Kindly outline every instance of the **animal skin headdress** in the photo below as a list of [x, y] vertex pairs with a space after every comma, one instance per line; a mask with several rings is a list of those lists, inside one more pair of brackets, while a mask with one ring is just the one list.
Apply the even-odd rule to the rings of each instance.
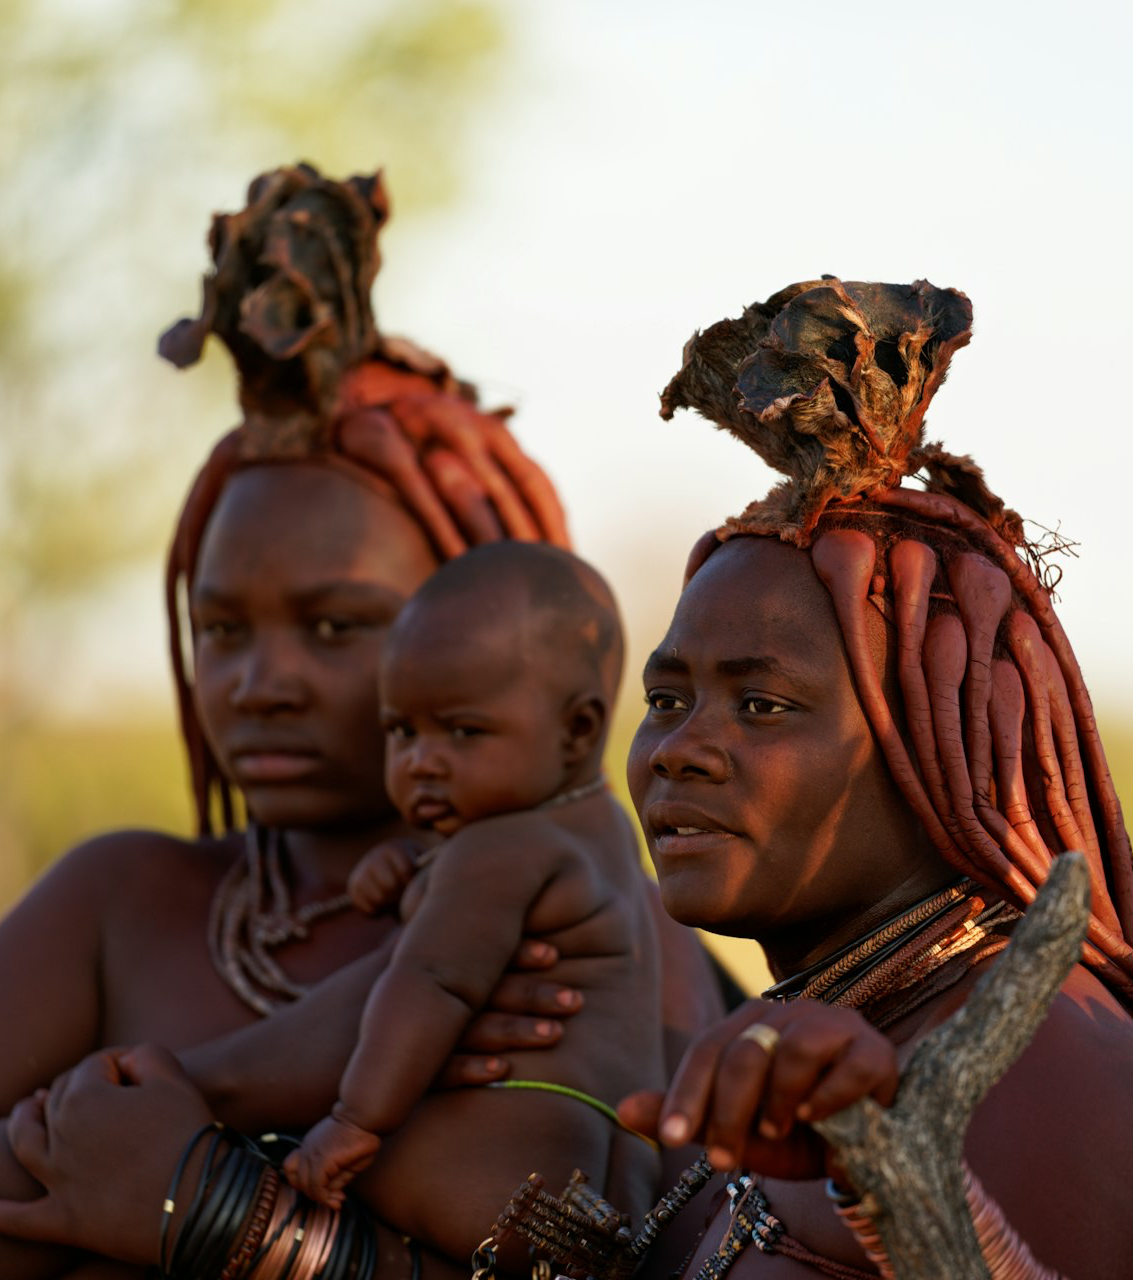
[[687, 342], [682, 368], [662, 393], [662, 416], [670, 419], [677, 408], [690, 407], [737, 436], [787, 479], [719, 532], [773, 534], [801, 546], [808, 546], [819, 518], [829, 505], [876, 495], [917, 471], [927, 474], [926, 489], [958, 497], [1015, 546], [1023, 542], [1021, 521], [986, 487], [981, 470], [968, 457], [956, 457], [923, 440], [925, 411], [946, 374], [953, 353], [971, 340], [972, 307], [965, 294], [918, 281], [910, 285], [846, 282], [829, 276], [788, 286], [765, 302], [748, 307], [738, 320], [723, 320]]
[[475, 544], [508, 538], [570, 546], [563, 510], [548, 476], [522, 450], [506, 426], [510, 411], [481, 411], [474, 386], [457, 378], [443, 361], [404, 339], [382, 335], [376, 327], [370, 294], [380, 263], [376, 236], [390, 214], [380, 174], [335, 183], [307, 164], [263, 174], [252, 182], [244, 210], [214, 216], [209, 242], [214, 268], [204, 279], [201, 315], [175, 323], [161, 338], [159, 352], [181, 369], [198, 361], [208, 334], [215, 333], [228, 348], [237, 369], [243, 422], [220, 440], [192, 486], [178, 523], [166, 569], [171, 651], [201, 830], [211, 830], [210, 795], [218, 792], [226, 824], [232, 821], [231, 793], [197, 721], [180, 628], [178, 594], [192, 580], [206, 525], [227, 479], [246, 466], [302, 462], [333, 467], [402, 504], [416, 518], [441, 559], [450, 559]]
[[[864, 711], [898, 785], [945, 860], [1021, 909], [1033, 899], [1055, 856], [1070, 849], [1084, 850], [1091, 870], [1092, 914], [1084, 957], [1124, 999], [1133, 1003], [1133, 856], [1090, 701], [1075, 655], [1032, 564], [1020, 518], [989, 490], [976, 463], [923, 441], [925, 413], [955, 351], [971, 338], [971, 306], [964, 294], [919, 281], [909, 286], [822, 279], [793, 285], [689, 340], [681, 369], [662, 394], [662, 417], [688, 405], [737, 436], [788, 478], [696, 544], [688, 564], [691, 577], [720, 543], [740, 535], [774, 536], [808, 550], [835, 607]], [[895, 627], [901, 716], [889, 706], [867, 642], [867, 611], [875, 605]], [[923, 488], [904, 483], [920, 472]]]

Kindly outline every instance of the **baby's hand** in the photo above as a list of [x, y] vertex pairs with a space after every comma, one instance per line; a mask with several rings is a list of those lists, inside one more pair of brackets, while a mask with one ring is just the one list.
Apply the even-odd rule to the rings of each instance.
[[813, 1178], [825, 1174], [825, 1145], [810, 1125], [869, 1095], [884, 1106], [892, 1102], [899, 1080], [894, 1046], [854, 1011], [802, 1000], [790, 1003], [748, 1002], [695, 1042], [686, 1053], [667, 1094], [636, 1094], [624, 1101], [618, 1113], [632, 1128], [657, 1135], [667, 1147], [703, 1142], [714, 1167], [723, 1170], [741, 1166], [779, 1178]]
[[368, 851], [356, 866], [348, 881], [348, 891], [354, 905], [362, 912], [372, 914], [395, 909], [406, 887], [415, 875], [420, 847], [415, 841], [404, 837], [385, 842]]
[[343, 1118], [332, 1115], [326, 1117], [307, 1133], [300, 1147], [290, 1153], [284, 1162], [283, 1171], [291, 1185], [308, 1197], [333, 1209], [340, 1209], [344, 1203], [346, 1186], [371, 1163], [380, 1145], [380, 1138]]

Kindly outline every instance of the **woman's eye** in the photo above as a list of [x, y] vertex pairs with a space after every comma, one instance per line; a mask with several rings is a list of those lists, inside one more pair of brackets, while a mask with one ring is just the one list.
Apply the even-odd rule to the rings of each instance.
[[196, 630], [199, 636], [218, 642], [232, 641], [240, 635], [243, 630], [243, 625], [235, 621], [214, 619], [197, 623]]
[[314, 635], [321, 641], [331, 641], [343, 638], [355, 629], [356, 623], [352, 618], [326, 616], [316, 619], [313, 625]]
[[757, 695], [746, 695], [742, 701], [742, 709], [745, 713], [760, 715], [777, 715], [787, 712], [790, 708], [785, 704], [775, 699]]
[[457, 739], [466, 739], [481, 735], [483, 734], [484, 730], [477, 726], [454, 726], [451, 730], [452, 736]]
[[687, 705], [684, 699], [674, 693], [655, 690], [651, 690], [646, 693], [646, 702], [650, 709], [661, 712], [677, 711], [686, 709]]
[[413, 729], [408, 725], [399, 723], [385, 724], [385, 733], [396, 740], [403, 741], [413, 738]]

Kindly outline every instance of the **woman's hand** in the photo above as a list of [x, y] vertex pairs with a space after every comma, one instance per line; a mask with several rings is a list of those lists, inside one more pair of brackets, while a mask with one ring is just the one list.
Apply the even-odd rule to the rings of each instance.
[[524, 939], [512, 961], [512, 967], [496, 987], [487, 1007], [469, 1024], [459, 1046], [436, 1082], [436, 1087], [475, 1086], [506, 1078], [511, 1066], [502, 1055], [520, 1050], [552, 1048], [563, 1038], [562, 1019], [572, 1017], [584, 1006], [580, 991], [538, 976], [558, 963], [559, 953], [553, 945], [539, 940]]
[[[8, 1122], [8, 1136], [14, 1155], [46, 1190], [40, 1198], [24, 1202], [0, 1201], [0, 1232], [21, 1239], [66, 1244], [126, 1262], [155, 1264], [162, 1204], [179, 1155], [194, 1132], [210, 1120], [209, 1108], [171, 1055], [155, 1045], [131, 1049], [102, 1051], [87, 1058], [45, 1090], [17, 1104]], [[190, 1169], [183, 1185], [194, 1185]]]
[[716, 1169], [743, 1167], [781, 1178], [811, 1178], [825, 1175], [825, 1145], [809, 1125], [867, 1096], [887, 1106], [897, 1092], [898, 1072], [894, 1046], [856, 1012], [806, 1000], [778, 1004], [756, 1000], [744, 1004], [726, 1020], [697, 1039], [687, 1051], [667, 1094], [641, 1093], [624, 1100], [618, 1112], [626, 1123], [673, 1148], [701, 1141]]

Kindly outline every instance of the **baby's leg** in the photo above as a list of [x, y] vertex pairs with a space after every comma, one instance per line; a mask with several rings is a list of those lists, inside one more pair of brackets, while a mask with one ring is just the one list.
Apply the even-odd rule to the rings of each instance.
[[343, 1207], [345, 1187], [371, 1163], [381, 1143], [379, 1138], [342, 1117], [332, 1115], [326, 1117], [308, 1132], [299, 1148], [289, 1154], [283, 1165], [284, 1172], [293, 1187], [317, 1202], [335, 1209]]

